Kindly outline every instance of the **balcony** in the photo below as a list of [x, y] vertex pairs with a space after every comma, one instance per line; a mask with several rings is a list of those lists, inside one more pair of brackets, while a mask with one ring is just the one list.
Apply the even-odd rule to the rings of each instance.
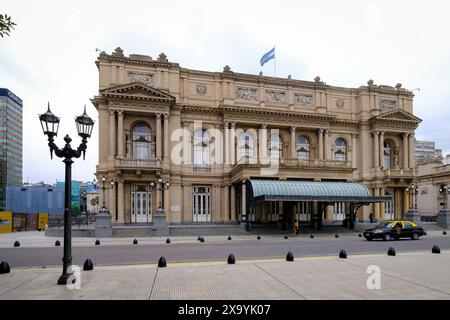
[[[316, 168], [319, 169], [323, 168], [332, 169], [352, 169], [351, 161], [326, 160], [312, 159], [307, 160], [291, 159], [280, 159], [278, 163], [280, 167], [312, 169]], [[269, 158], [259, 158], [257, 159], [253, 157], [243, 157], [238, 160], [237, 165], [263, 166], [277, 165], [277, 160]]]
[[115, 168], [118, 169], [157, 169], [161, 168], [161, 160], [155, 158], [146, 160], [136, 159], [124, 159], [116, 158], [115, 161]]
[[414, 170], [409, 168], [405, 168], [407, 169], [387, 169], [383, 171], [384, 173], [384, 178], [389, 179], [393, 179], [398, 178], [396, 179], [402, 178], [406, 178], [408, 179], [413, 177], [413, 174]]

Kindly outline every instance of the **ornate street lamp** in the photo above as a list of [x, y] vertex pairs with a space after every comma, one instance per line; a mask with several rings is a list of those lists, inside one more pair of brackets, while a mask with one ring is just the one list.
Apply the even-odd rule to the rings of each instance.
[[58, 158], [64, 158], [65, 168], [65, 198], [64, 221], [64, 243], [63, 268], [63, 272], [58, 280], [58, 284], [63, 285], [67, 284], [69, 279], [72, 274], [68, 273], [68, 269], [71, 265], [72, 258], [71, 253], [71, 218], [72, 214], [71, 195], [71, 172], [72, 158], [79, 158], [83, 153], [83, 159], [85, 158], [85, 154], [87, 147], [87, 139], [90, 138], [94, 124], [94, 121], [86, 113], [86, 107], [84, 107], [84, 114], [75, 118], [78, 135], [82, 138], [82, 142], [75, 151], [70, 144], [72, 140], [67, 134], [64, 138], [65, 146], [61, 149], [54, 143], [54, 139], [57, 135], [60, 121], [60, 118], [54, 115], [50, 110], [50, 106], [48, 102], [48, 109], [46, 113], [39, 115], [39, 119], [42, 127], [43, 132], [48, 138], [48, 145], [50, 149], [51, 159], [53, 156], [53, 151]]
[[444, 205], [443, 210], [448, 210], [448, 207], [447, 198], [450, 193], [450, 188], [447, 186], [445, 185], [441, 187], [439, 191], [440, 191], [441, 195], [442, 193], [444, 197]]
[[[109, 211], [106, 209], [105, 200], [105, 193], [106, 189], [105, 185], [106, 185], [107, 178], [106, 176], [102, 176], [101, 180], [102, 182], [102, 190], [103, 194], [102, 207], [103, 211], [107, 212], [109, 215]], [[113, 189], [114, 189], [115, 182], [116, 181], [112, 180], [110, 182], [110, 188]], [[96, 185], [95, 183], [94, 187]]]
[[413, 183], [412, 184], [404, 190], [408, 193], [411, 193], [412, 197], [412, 204], [406, 215], [405, 219], [412, 221], [416, 223], [420, 223], [421, 221], [421, 216], [417, 209], [417, 196], [419, 191], [419, 187]]
[[162, 202], [163, 196], [163, 191], [169, 189], [170, 185], [169, 181], [163, 181], [162, 177], [157, 180], [157, 187], [159, 191], [160, 189], [160, 196], [159, 209], [164, 209], [163, 204], [163, 200]]

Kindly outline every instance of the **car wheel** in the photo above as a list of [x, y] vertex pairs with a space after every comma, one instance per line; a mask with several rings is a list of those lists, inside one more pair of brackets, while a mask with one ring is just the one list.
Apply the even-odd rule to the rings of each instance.
[[386, 241], [392, 240], [391, 239], [391, 235], [388, 233], [385, 234], [383, 239]]
[[366, 240], [371, 241], [374, 239], [371, 237], [366, 237]]
[[418, 240], [419, 238], [419, 234], [415, 232], [414, 232], [411, 238], [414, 240]]

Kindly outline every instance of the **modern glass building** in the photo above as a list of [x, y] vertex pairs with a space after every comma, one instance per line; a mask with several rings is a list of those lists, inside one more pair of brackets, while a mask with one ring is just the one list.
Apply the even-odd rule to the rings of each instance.
[[23, 104], [22, 100], [9, 90], [4, 88], [0, 88], [0, 211], [6, 211], [6, 186], [20, 186], [22, 183], [22, 113]]
[[[72, 206], [76, 205], [79, 206], [80, 206], [80, 188], [83, 183], [84, 182], [80, 181], [72, 180], [71, 185], [71, 190], [72, 190], [71, 194]], [[58, 181], [53, 185], [56, 187], [60, 187], [64, 188], [65, 184], [65, 182], [63, 181]]]

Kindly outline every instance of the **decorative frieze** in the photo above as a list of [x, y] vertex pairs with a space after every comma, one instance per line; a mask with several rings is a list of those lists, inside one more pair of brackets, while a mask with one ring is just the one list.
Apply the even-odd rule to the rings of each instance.
[[257, 89], [252, 88], [236, 87], [235, 94], [237, 99], [247, 100], [251, 100], [256, 101], [257, 99]]
[[129, 73], [129, 81], [132, 82], [141, 82], [150, 86], [153, 84], [153, 79], [152, 75], [147, 74]]
[[308, 95], [295, 93], [294, 96], [294, 100], [296, 104], [307, 105], [311, 105], [312, 103], [312, 95]]
[[286, 103], [286, 92], [280, 91], [266, 90], [266, 96], [268, 101], [278, 103]]
[[380, 100], [379, 104], [380, 108], [385, 109], [395, 109], [396, 107], [396, 101], [394, 100]]

